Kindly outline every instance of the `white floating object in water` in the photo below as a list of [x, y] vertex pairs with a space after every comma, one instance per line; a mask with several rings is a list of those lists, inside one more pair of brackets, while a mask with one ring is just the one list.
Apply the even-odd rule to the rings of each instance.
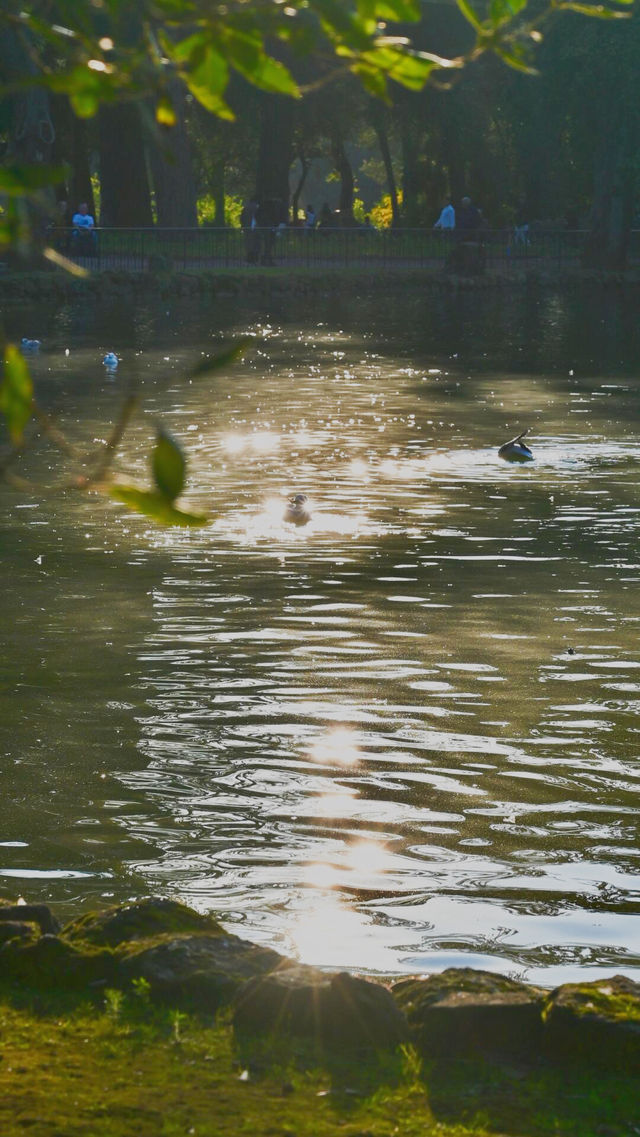
[[65, 355], [67, 358], [70, 354], [70, 350], [71, 349], [67, 348], [65, 350]]
[[21, 340], [21, 349], [26, 352], [37, 352], [41, 346], [41, 341], [34, 339], [30, 339], [24, 336]]
[[109, 369], [113, 369], [117, 368], [119, 362], [118, 358], [114, 352], [108, 352], [103, 359], [103, 365]]
[[525, 444], [523, 440], [529, 429], [528, 428], [513, 439], [501, 446], [498, 451], [499, 456], [507, 461], [524, 462], [533, 460], [534, 456], [530, 448]]

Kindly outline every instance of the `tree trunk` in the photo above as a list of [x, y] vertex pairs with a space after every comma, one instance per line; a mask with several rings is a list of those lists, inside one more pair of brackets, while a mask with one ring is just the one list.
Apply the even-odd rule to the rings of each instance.
[[265, 94], [261, 100], [261, 115], [255, 197], [259, 203], [269, 203], [269, 214], [286, 222], [289, 208], [289, 173], [292, 161], [294, 117], [294, 101], [284, 96]]
[[[50, 112], [49, 94], [44, 87], [35, 86], [9, 96], [5, 99], [9, 121], [5, 161], [29, 165], [48, 164], [51, 160], [55, 131]], [[55, 193], [53, 187], [42, 195], [44, 205], [27, 200], [26, 209], [29, 220], [29, 236], [21, 237], [9, 257], [11, 261], [15, 253], [23, 268], [33, 256], [39, 261], [42, 245], [47, 241], [47, 227], [55, 213]], [[36, 68], [23, 43], [9, 27], [0, 34], [0, 71], [5, 83], [20, 82], [36, 75]]]
[[[170, 127], [159, 127], [157, 133], [148, 139], [148, 147], [155, 194], [158, 226], [168, 228], [189, 228], [197, 226], [197, 203], [190, 145], [185, 123], [184, 110], [184, 96], [180, 87], [172, 83], [170, 94], [176, 116], [176, 123]], [[216, 223], [218, 223], [218, 214], [216, 209]]]
[[332, 151], [333, 161], [340, 178], [339, 214], [341, 226], [348, 227], [353, 226], [354, 222], [353, 210], [354, 194], [354, 178], [351, 165], [345, 150], [343, 138], [339, 130], [335, 127], [332, 139]]
[[622, 122], [614, 128], [610, 123], [604, 129], [604, 136], [598, 154], [594, 177], [594, 197], [591, 215], [591, 225], [583, 256], [585, 266], [609, 270], [620, 270], [626, 267], [633, 213], [636, 181], [630, 130]]
[[89, 158], [89, 148], [86, 123], [74, 115], [67, 95], [54, 95], [51, 100], [51, 109], [55, 130], [55, 137], [51, 159], [54, 164], [68, 163], [70, 170], [67, 182], [56, 185], [56, 196], [58, 203], [67, 202], [68, 222], [81, 202], [87, 202], [88, 212], [95, 217], [96, 213], [91, 178]]
[[95, 205], [89, 158], [89, 154], [86, 123], [72, 115], [72, 171], [69, 185], [70, 203], [74, 211], [80, 203], [87, 202], [90, 214], [95, 217]]
[[419, 223], [419, 194], [420, 190], [418, 148], [415, 127], [406, 113], [402, 116], [401, 133], [402, 161], [403, 168], [402, 177], [402, 212], [406, 225], [415, 226]]
[[310, 165], [301, 147], [296, 156], [300, 163], [301, 168], [300, 172], [300, 176], [292, 195], [291, 210], [291, 221], [293, 225], [297, 224], [298, 218], [299, 200], [306, 180]]
[[392, 214], [392, 227], [397, 228], [400, 223], [400, 215], [396, 182], [387, 135], [383, 118], [382, 106], [375, 102], [371, 101], [371, 117], [378, 142], [385, 170]]
[[135, 104], [103, 105], [99, 112], [101, 207], [100, 225], [119, 227], [150, 227], [152, 223], [150, 192], [139, 111]]

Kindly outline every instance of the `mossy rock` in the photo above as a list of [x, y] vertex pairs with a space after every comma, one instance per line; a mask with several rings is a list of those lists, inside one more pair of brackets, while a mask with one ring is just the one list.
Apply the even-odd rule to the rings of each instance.
[[464, 1057], [496, 1054], [523, 1058], [535, 1056], [540, 1052], [543, 1032], [541, 1016], [544, 992], [501, 975], [467, 968], [446, 970], [442, 973], [422, 979], [401, 980], [392, 987], [392, 994], [407, 1017], [412, 1039], [424, 1055], [436, 1058]]
[[65, 926], [62, 933], [65, 939], [75, 943], [82, 941], [89, 944], [114, 947], [126, 942], [153, 938], [163, 935], [186, 935], [196, 933], [206, 933], [210, 935], [226, 935], [221, 925], [212, 916], [199, 914], [181, 903], [168, 899], [146, 898], [131, 904], [112, 907], [101, 912], [86, 913]]
[[238, 993], [234, 1002], [233, 1023], [239, 1037], [266, 1036], [301, 1039], [323, 1051], [354, 1049], [389, 1050], [408, 1040], [408, 1029], [405, 1017], [386, 988], [379, 984], [344, 973], [329, 974], [304, 965], [293, 964], [273, 971], [260, 978], [250, 980]]
[[144, 978], [149, 984], [152, 998], [195, 1009], [214, 1011], [231, 997], [247, 980], [279, 966], [284, 960], [277, 952], [257, 946], [225, 931], [213, 917], [199, 914], [175, 901], [149, 898], [132, 904], [111, 908], [101, 913], [88, 913], [67, 925], [59, 937], [51, 934], [35, 938], [35, 929], [25, 922], [24, 933], [9, 920], [6, 924], [8, 931], [5, 944], [0, 944], [0, 971], [6, 980], [34, 987], [60, 986], [70, 988], [111, 986], [125, 988], [135, 979]]
[[17, 940], [23, 943], [28, 940], [33, 941], [36, 935], [33, 925], [13, 920], [9, 920], [0, 922], [0, 946], [13, 940]]
[[196, 935], [167, 936], [154, 943], [131, 944], [119, 953], [118, 985], [126, 984], [135, 979], [143, 978], [149, 983], [152, 997], [158, 1000], [199, 1010], [214, 1011], [229, 1000], [248, 980], [273, 969], [283, 962], [283, 957], [273, 950], [255, 945], [232, 934], [224, 933], [211, 935], [201, 932]]
[[34, 988], [55, 986], [65, 988], [75, 988], [115, 982], [116, 970], [113, 954], [107, 949], [96, 949], [91, 951], [80, 949], [54, 935], [44, 935], [31, 942], [23, 942], [19, 939], [14, 939], [0, 948], [0, 973], [4, 981], [15, 982]]
[[621, 974], [612, 978], [579, 984], [565, 984], [551, 992], [545, 1003], [543, 1011], [546, 1050], [553, 1060], [588, 1062], [596, 1066], [612, 1069], [623, 1067], [640, 1073], [640, 985]]

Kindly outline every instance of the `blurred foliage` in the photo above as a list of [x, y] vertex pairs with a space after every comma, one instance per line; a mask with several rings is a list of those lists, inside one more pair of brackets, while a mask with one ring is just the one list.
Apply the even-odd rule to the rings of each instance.
[[[371, 223], [378, 228], [387, 228], [391, 226], [393, 218], [390, 194], [386, 193], [380, 199], [372, 208], [369, 215]], [[402, 204], [402, 192], [400, 191], [398, 195], [399, 203]]]
[[225, 225], [234, 228], [240, 228], [240, 217], [243, 206], [242, 200], [238, 195], [224, 194], [225, 212], [224, 219], [219, 219], [216, 214], [216, 204], [211, 194], [206, 194], [197, 199], [197, 211], [198, 223], [215, 226]]
[[26, 361], [16, 346], [12, 344], [7, 344], [4, 355], [4, 367], [2, 381], [0, 388], [0, 407], [5, 417], [10, 436], [14, 444], [18, 445], [23, 442], [24, 430], [31, 416], [33, 407], [33, 386]]

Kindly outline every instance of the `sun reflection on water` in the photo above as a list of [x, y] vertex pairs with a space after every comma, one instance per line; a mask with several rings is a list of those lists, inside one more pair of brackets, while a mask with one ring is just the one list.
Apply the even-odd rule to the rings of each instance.
[[353, 731], [347, 728], [334, 728], [317, 739], [309, 749], [309, 755], [312, 761], [321, 764], [332, 764], [344, 767], [353, 767], [362, 759], [357, 737]]
[[389, 968], [394, 954], [385, 946], [384, 937], [376, 938], [371, 933], [371, 916], [347, 906], [336, 892], [310, 888], [308, 898], [308, 910], [300, 913], [294, 925], [289, 929], [287, 937], [291, 953], [302, 962], [313, 965], [321, 965], [329, 967], [344, 967], [347, 959], [347, 966], [382, 971]]
[[261, 429], [243, 433], [236, 431], [226, 433], [221, 440], [221, 446], [229, 455], [237, 455], [246, 450], [250, 450], [256, 453], [264, 454], [276, 451], [280, 446], [282, 440], [280, 433], [269, 429]]

